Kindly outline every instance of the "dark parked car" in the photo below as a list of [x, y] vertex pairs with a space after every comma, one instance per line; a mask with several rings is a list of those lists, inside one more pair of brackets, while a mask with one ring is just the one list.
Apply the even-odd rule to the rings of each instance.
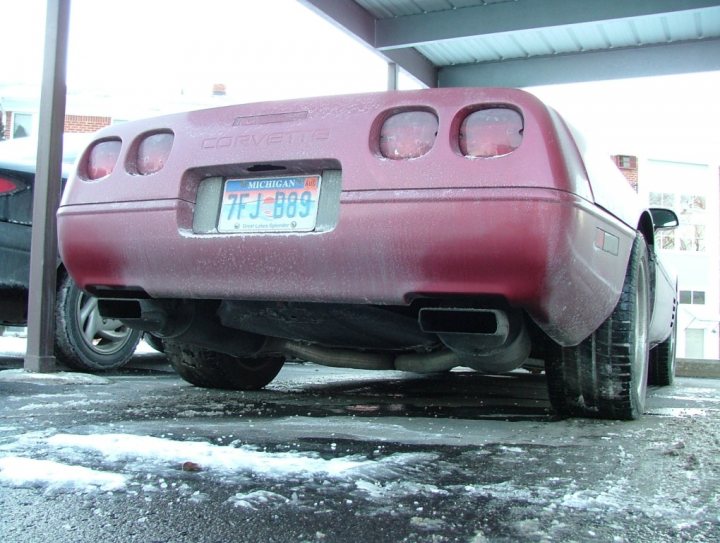
[[61, 253], [72, 277], [86, 291], [101, 298], [101, 314], [164, 338], [168, 357], [182, 377], [199, 386], [244, 389], [261, 388], [272, 380], [289, 356], [337, 366], [433, 373], [464, 365], [482, 372], [506, 372], [543, 360], [553, 407], [562, 414], [628, 419], [642, 414], [647, 383], [669, 384], [674, 370], [676, 280], [661, 266], [655, 250], [654, 230], [678, 224], [672, 210], [646, 210], [608, 156], [600, 155], [553, 110], [520, 90], [471, 88], [396, 92], [242, 105], [172, 115], [109, 127], [98, 133], [80, 159], [58, 214]]
[[[33, 194], [37, 141], [29, 138], [0, 142], [0, 325], [26, 326], [27, 315]], [[79, 289], [68, 275], [62, 263], [58, 261], [55, 352], [60, 361], [75, 369], [94, 371], [116, 368], [126, 363], [132, 355], [139, 340], [140, 333], [129, 328], [120, 321], [101, 317], [97, 307], [98, 300]], [[63, 174], [66, 178], [78, 153], [85, 147], [80, 142], [87, 142], [87, 136], [65, 136]]]

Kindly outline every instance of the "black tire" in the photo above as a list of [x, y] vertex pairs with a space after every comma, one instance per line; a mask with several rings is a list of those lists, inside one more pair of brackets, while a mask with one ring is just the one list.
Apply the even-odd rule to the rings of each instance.
[[240, 358], [190, 345], [182, 344], [171, 341], [165, 341], [165, 353], [172, 366], [183, 379], [196, 386], [207, 388], [213, 388], [233, 390], [258, 390], [270, 383], [280, 371], [285, 361], [283, 357]]
[[649, 267], [647, 248], [643, 237], [638, 232], [634, 243], [620, 299], [612, 314], [591, 336], [575, 347], [556, 347], [549, 353], [546, 368], [549, 398], [554, 408], [561, 415], [627, 420], [638, 419], [644, 410], [648, 376], [649, 347], [648, 338], [650, 308]]
[[140, 338], [140, 332], [129, 328], [118, 320], [102, 318], [97, 308], [97, 299], [80, 290], [69, 276], [65, 275], [59, 281], [56, 296], [55, 314], [56, 318], [55, 345], [55, 354], [58, 360], [71, 368], [83, 371], [95, 372], [116, 369], [127, 363], [133, 355]]
[[163, 339], [153, 335], [149, 333], [145, 333], [143, 336], [143, 340], [151, 347], [157, 351], [161, 353], [165, 353], [165, 345]]
[[674, 316], [672, 330], [668, 338], [650, 351], [650, 355], [648, 375], [648, 385], [657, 386], [669, 386], [673, 384], [675, 375], [676, 361], [677, 322], [675, 313]]

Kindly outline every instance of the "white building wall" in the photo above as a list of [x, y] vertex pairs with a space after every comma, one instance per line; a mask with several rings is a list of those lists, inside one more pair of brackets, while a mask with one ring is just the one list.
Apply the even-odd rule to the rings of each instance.
[[670, 207], [679, 215], [681, 226], [672, 232], [661, 232], [656, 240], [663, 262], [678, 273], [681, 301], [678, 317], [678, 357], [720, 359], [720, 332], [718, 328], [720, 317], [720, 227], [720, 182], [718, 178], [718, 164], [708, 164], [680, 161], [645, 159], [639, 162], [639, 193], [651, 207]]

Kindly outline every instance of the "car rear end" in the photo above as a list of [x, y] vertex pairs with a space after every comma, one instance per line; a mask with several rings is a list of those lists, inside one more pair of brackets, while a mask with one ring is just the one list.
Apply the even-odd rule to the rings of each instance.
[[106, 299], [210, 300], [258, 302], [269, 308], [274, 302], [405, 308], [435, 300], [438, 306], [482, 304], [522, 310], [549, 336], [564, 345], [580, 342], [608, 316], [618, 299], [629, 251], [632, 229], [594, 204], [589, 180], [574, 141], [561, 119], [530, 94], [510, 89], [437, 89], [421, 91], [320, 98], [235, 106], [173, 115], [110, 127], [100, 132], [81, 158], [58, 213], [61, 254], [69, 271], [80, 287]]

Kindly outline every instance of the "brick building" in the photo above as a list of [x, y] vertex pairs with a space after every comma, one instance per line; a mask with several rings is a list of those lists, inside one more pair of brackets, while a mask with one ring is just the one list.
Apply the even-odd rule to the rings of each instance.
[[614, 155], [613, 160], [637, 193], [638, 190], [638, 157], [630, 155]]
[[[2, 120], [4, 140], [33, 135], [35, 131], [35, 119], [36, 115], [32, 113], [9, 111], [4, 111]], [[111, 117], [105, 116], [75, 115], [70, 114], [65, 116], [64, 132], [71, 133], [91, 133], [111, 124], [112, 120]]]
[[64, 132], [69, 133], [91, 133], [111, 124], [111, 117], [101, 116], [69, 115], [65, 116]]

